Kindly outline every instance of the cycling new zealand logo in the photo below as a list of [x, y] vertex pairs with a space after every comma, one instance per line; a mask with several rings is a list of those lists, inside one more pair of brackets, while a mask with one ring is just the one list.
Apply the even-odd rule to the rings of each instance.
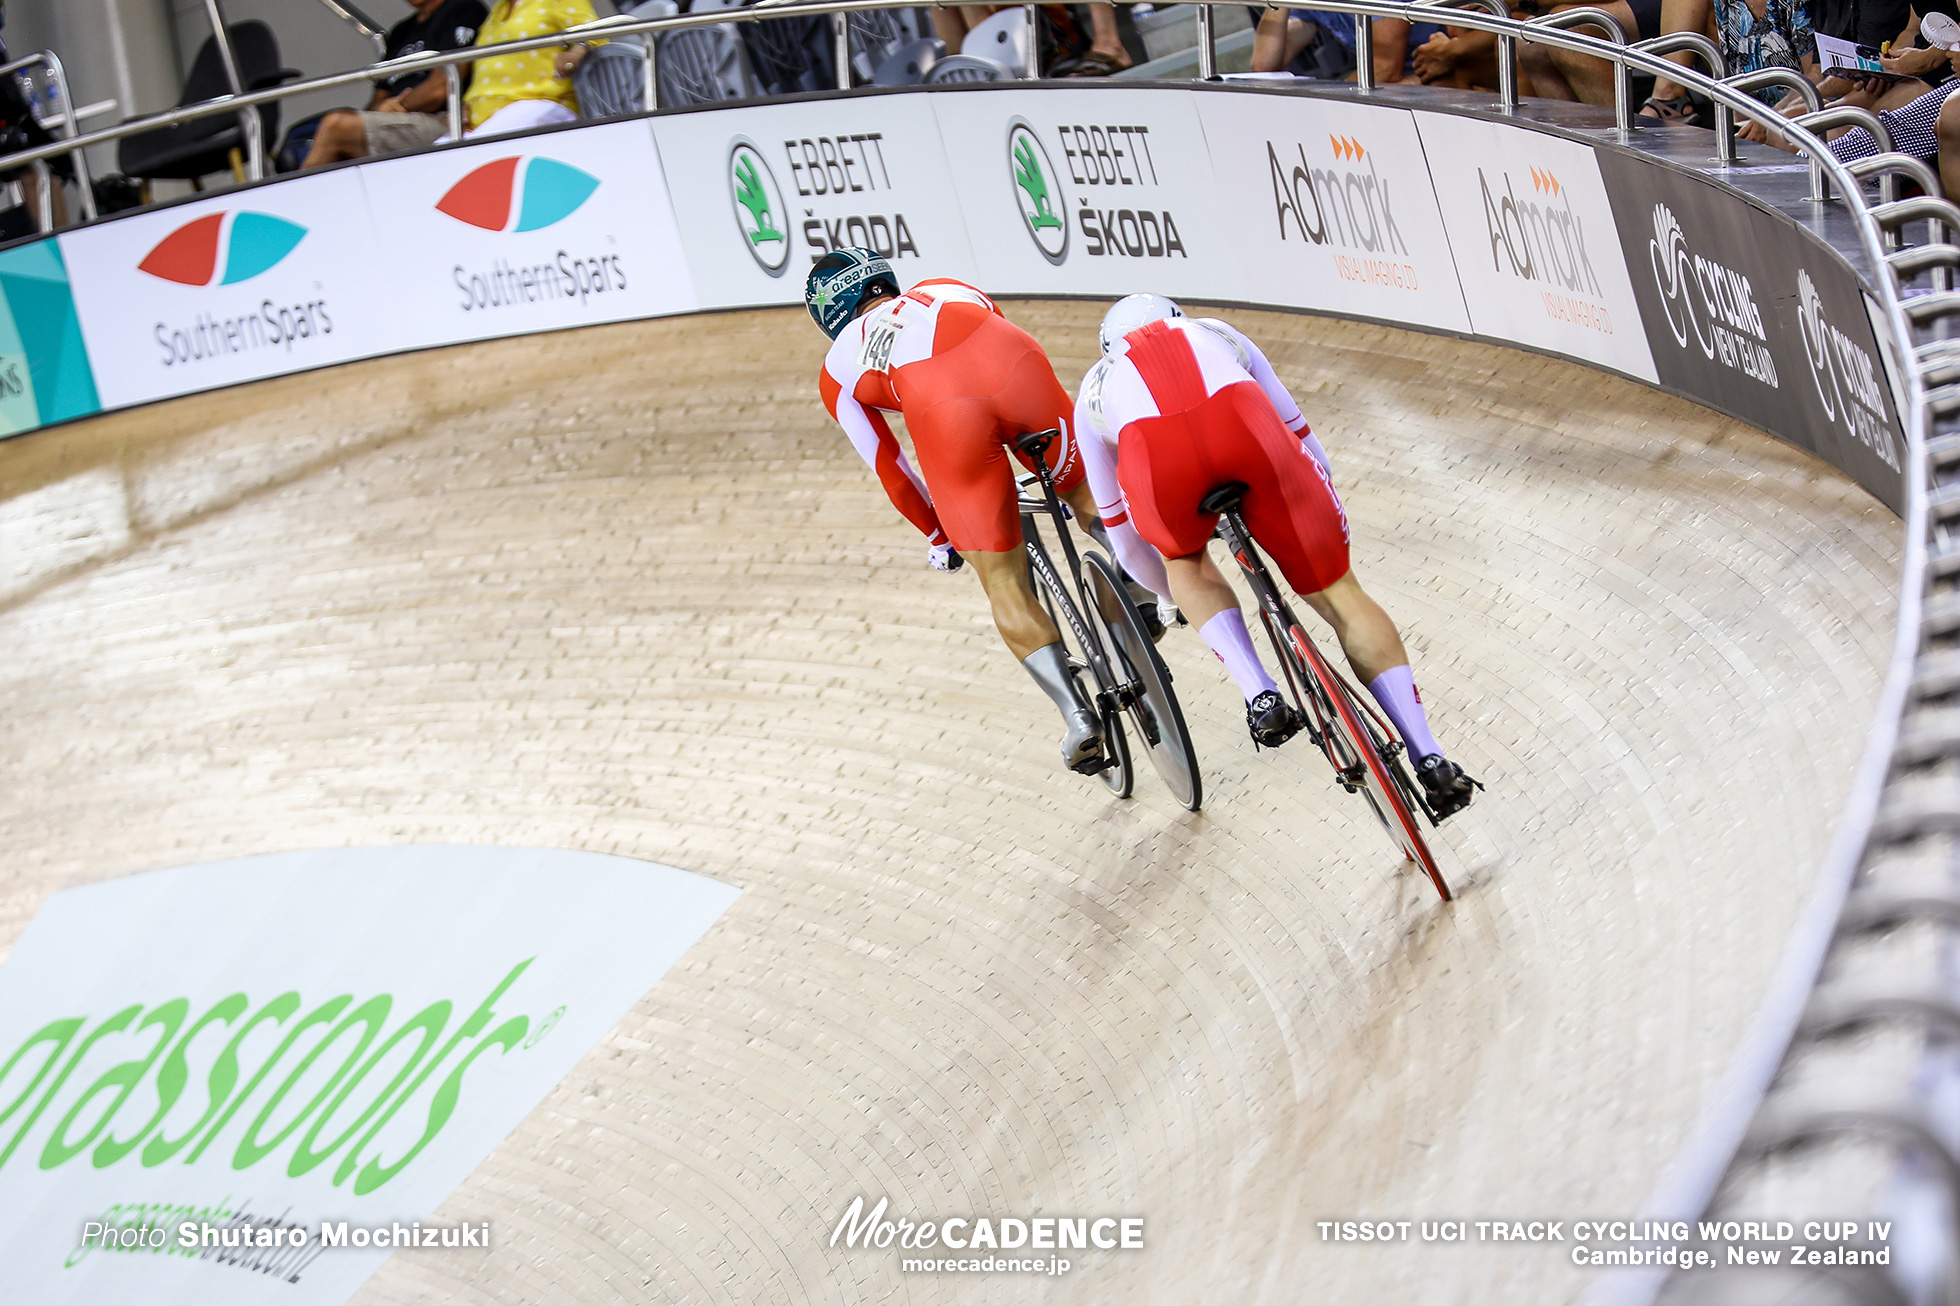
[[1052, 265], [1061, 265], [1068, 256], [1069, 232], [1065, 214], [1056, 211], [1061, 198], [1053, 164], [1038, 135], [1027, 120], [1016, 116], [1010, 122], [1007, 137], [1008, 166], [1016, 197], [1026, 230], [1044, 258]]
[[761, 269], [772, 278], [782, 276], [790, 261], [791, 243], [787, 230], [786, 204], [772, 169], [758, 147], [745, 137], [735, 137], [730, 148], [727, 178], [737, 223], [746, 249]]
[[139, 270], [155, 278], [187, 286], [232, 285], [252, 279], [282, 262], [308, 234], [308, 228], [272, 215], [250, 211], [210, 213], [174, 230], [149, 251], [138, 265]]

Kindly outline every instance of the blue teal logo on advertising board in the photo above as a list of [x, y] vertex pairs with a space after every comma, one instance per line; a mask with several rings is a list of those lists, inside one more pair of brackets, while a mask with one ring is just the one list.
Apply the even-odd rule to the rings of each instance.
[[101, 406], [85, 348], [64, 263], [56, 240], [50, 239], [0, 252], [0, 437], [97, 412]]

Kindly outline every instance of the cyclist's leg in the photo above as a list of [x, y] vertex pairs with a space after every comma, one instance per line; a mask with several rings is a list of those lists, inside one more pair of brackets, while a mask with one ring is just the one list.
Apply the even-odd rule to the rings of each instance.
[[942, 399], [906, 416], [921, 470], [948, 538], [974, 568], [988, 596], [994, 619], [1004, 643], [1061, 713], [1066, 728], [1062, 748], [1065, 764], [1073, 768], [1092, 762], [1102, 754], [1102, 723], [1071, 674], [1059, 633], [1040, 605], [1028, 580], [1013, 476], [989, 400], [960, 397]]

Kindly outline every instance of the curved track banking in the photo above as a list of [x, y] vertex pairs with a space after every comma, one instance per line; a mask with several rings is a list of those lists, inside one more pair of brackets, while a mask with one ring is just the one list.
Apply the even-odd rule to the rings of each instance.
[[[499, 1221], [492, 1254], [399, 1253], [356, 1302], [1277, 1302], [1440, 1303], [1568, 1301], [1583, 1282], [1556, 1247], [1324, 1245], [1313, 1222], [1338, 1217], [1631, 1216], [1752, 1012], [1812, 872], [1858, 749], [1888, 643], [1899, 523], [1831, 469], [1733, 421], [1571, 364], [1435, 337], [1277, 314], [1229, 313], [1266, 343], [1330, 450], [1355, 528], [1360, 573], [1405, 628], [1441, 738], [1490, 789], [1445, 831], [1460, 902], [1443, 908], [1305, 747], [1254, 754], [1227, 679], [1189, 630], [1165, 641], [1206, 766], [1206, 811], [1182, 813], [1147, 770], [1128, 804], [1057, 768], [1053, 713], [997, 645], [972, 576], [939, 577], [813, 397], [819, 340], [795, 310], [639, 323], [376, 361], [176, 402], [0, 444], [0, 746], [10, 780], [0, 799], [0, 950], [53, 890], [143, 868], [300, 847], [421, 841], [549, 845], [631, 855], [709, 873], [746, 891], [715, 928], [452, 1197], [440, 1214]], [[1148, 1250], [1080, 1256], [1067, 1278], [899, 1274], [899, 1253], [826, 1248], [842, 1206], [860, 1191], [921, 1215], [1143, 1214]], [[1014, 304], [1071, 382], [1088, 362], [1099, 304]]]

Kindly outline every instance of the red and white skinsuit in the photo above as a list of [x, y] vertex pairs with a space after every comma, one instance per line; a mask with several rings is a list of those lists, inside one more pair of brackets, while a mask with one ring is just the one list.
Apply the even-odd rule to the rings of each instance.
[[[1210, 539], [1218, 518], [1198, 511], [1199, 500], [1219, 485], [1237, 480], [1249, 486], [1240, 509], [1253, 536], [1270, 553], [1293, 588], [1304, 595], [1323, 589], [1349, 571], [1348, 524], [1321, 451], [1298, 407], [1254, 342], [1222, 321], [1179, 317], [1160, 320], [1131, 333], [1085, 375], [1075, 409], [1076, 429], [1090, 486], [1119, 561], [1137, 579], [1169, 597], [1161, 559], [1199, 553]], [[1153, 549], [1137, 548], [1137, 535]]]
[[[1056, 428], [1064, 432], [1046, 454], [1060, 491], [1079, 486], [1084, 475], [1069, 429], [1070, 402], [1040, 344], [1004, 318], [987, 295], [954, 279], [929, 279], [845, 325], [826, 356], [820, 383], [824, 403], [866, 462], [875, 470], [895, 507], [937, 546], [998, 553], [1018, 548], [1022, 541], [1013, 470], [1005, 444], [1022, 434]], [[888, 426], [882, 411], [902, 412], [921, 466], [915, 474]]]

